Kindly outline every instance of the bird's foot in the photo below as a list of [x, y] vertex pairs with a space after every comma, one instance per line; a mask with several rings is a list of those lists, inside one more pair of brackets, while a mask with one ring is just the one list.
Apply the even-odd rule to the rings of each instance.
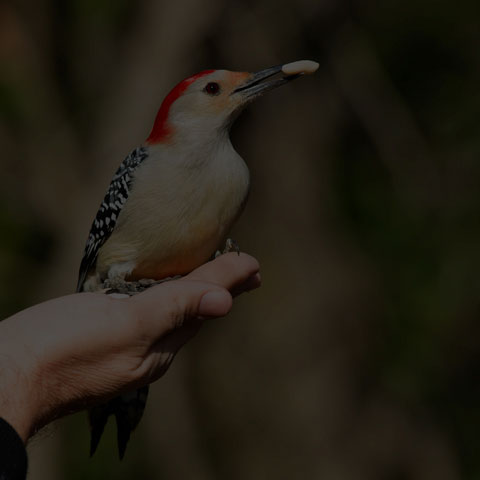
[[159, 280], [149, 279], [141, 279], [137, 281], [139, 282], [132, 282], [138, 284], [138, 288], [143, 288], [144, 290], [156, 285], [162, 284], [162, 283], [174, 280], [176, 280], [182, 277], [182, 275], [174, 275], [176, 276], [167, 277]]
[[116, 294], [132, 296], [142, 292], [151, 287], [165, 282], [181, 278], [181, 275], [169, 277], [160, 280], [148, 279], [141, 279], [137, 281], [125, 281], [125, 280], [116, 278], [112, 279], [106, 279], [103, 284], [104, 291], [108, 294]]
[[221, 255], [224, 254], [231, 252], [236, 252], [239, 256], [240, 252], [240, 249], [238, 243], [234, 240], [230, 238], [228, 238], [225, 243], [225, 246], [223, 250], [217, 250], [214, 257], [216, 258]]
[[116, 277], [114, 278], [107, 278], [103, 283], [103, 288], [106, 294], [119, 294], [126, 295], [130, 296], [140, 292], [139, 287], [143, 287], [137, 282], [130, 282], [125, 280], [121, 278]]

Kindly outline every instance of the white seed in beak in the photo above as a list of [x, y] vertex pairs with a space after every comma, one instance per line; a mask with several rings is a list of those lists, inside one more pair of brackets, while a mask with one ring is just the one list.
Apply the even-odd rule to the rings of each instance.
[[308, 60], [302, 60], [286, 64], [282, 66], [282, 71], [285, 75], [306, 74], [311, 74], [315, 72], [319, 68], [319, 64], [316, 62]]

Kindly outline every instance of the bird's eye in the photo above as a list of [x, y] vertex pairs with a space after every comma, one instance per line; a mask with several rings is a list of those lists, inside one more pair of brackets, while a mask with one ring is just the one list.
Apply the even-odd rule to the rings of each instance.
[[207, 94], [211, 95], [215, 95], [219, 94], [220, 90], [220, 87], [218, 83], [214, 82], [210, 82], [205, 86], [204, 90]]

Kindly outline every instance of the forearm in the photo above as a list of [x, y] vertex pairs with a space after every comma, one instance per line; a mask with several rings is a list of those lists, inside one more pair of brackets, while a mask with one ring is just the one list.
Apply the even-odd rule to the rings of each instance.
[[8, 329], [4, 328], [1, 322], [0, 325], [0, 417], [9, 423], [16, 431], [25, 444], [34, 429], [36, 407], [34, 405], [35, 398], [31, 396], [32, 388], [32, 379], [27, 377], [31, 376], [25, 370], [25, 365], [21, 366], [21, 359], [16, 357], [15, 353], [9, 344]]
[[0, 478], [7, 480], [25, 480], [27, 472], [27, 457], [25, 445], [34, 428], [34, 410], [31, 400], [31, 385], [26, 372], [21, 366], [21, 345], [15, 346], [14, 332], [9, 329], [9, 322], [4, 321], [0, 323]]

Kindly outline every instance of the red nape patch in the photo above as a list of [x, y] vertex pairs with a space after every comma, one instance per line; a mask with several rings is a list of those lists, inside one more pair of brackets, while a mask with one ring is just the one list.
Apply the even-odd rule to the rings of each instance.
[[171, 106], [184, 92], [188, 87], [190, 85], [199, 78], [214, 72], [216, 70], [205, 70], [185, 79], [176, 85], [164, 99], [158, 112], [151, 132], [146, 141], [147, 143], [152, 144], [158, 143], [164, 141], [172, 131], [167, 123], [169, 111]]

